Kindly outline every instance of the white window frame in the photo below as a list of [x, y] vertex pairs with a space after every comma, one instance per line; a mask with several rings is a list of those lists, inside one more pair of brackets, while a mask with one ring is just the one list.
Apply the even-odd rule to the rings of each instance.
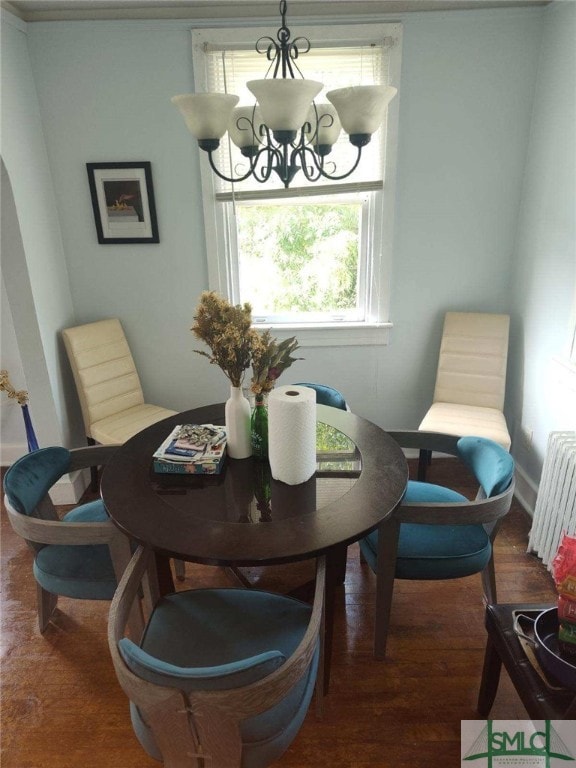
[[568, 357], [572, 365], [576, 368], [576, 284], [574, 290], [574, 296], [573, 300], [570, 324], [571, 332], [571, 338], [569, 342], [569, 348]]
[[[340, 321], [313, 323], [258, 324], [257, 328], [271, 328], [277, 338], [284, 339], [297, 333], [300, 346], [387, 345], [391, 324], [389, 317], [391, 283], [397, 147], [398, 131], [402, 27], [401, 23], [370, 25], [339, 25], [308, 28], [304, 25], [296, 31], [296, 23], [290, 24], [294, 36], [301, 34], [309, 38], [312, 44], [344, 43], [359, 46], [373, 40], [388, 38], [393, 40], [389, 63], [390, 81], [399, 91], [388, 107], [385, 180], [382, 190], [370, 193], [367, 209], [368, 227], [373, 233], [368, 243], [366, 279], [366, 319], [361, 322]], [[237, 303], [237, 261], [231, 258], [236, 251], [234, 239], [230, 234], [225, 206], [234, 204], [216, 201], [215, 176], [203, 151], [199, 149], [208, 269], [209, 288], [225, 296], [232, 302]], [[192, 31], [193, 66], [196, 92], [207, 92], [205, 45], [209, 43], [226, 46], [253, 45], [259, 36], [270, 33], [269, 27], [236, 28], [196, 29]], [[300, 65], [306, 76], [305, 55]], [[318, 188], [318, 194], [325, 194], [324, 190]]]

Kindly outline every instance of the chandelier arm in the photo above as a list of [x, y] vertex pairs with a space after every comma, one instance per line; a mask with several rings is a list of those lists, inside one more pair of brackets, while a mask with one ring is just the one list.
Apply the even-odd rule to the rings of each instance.
[[[262, 183], [266, 182], [270, 177], [273, 169], [274, 171], [282, 162], [281, 154], [279, 150], [272, 145], [263, 147], [258, 153], [255, 159], [253, 174], [255, 179], [259, 182]], [[268, 157], [265, 164], [262, 168], [257, 168], [258, 160], [266, 153]], [[260, 170], [260, 175], [256, 172]], [[274, 164], [274, 159], [276, 160], [276, 164]]]
[[[266, 182], [270, 177], [273, 169], [280, 175], [279, 169], [283, 164], [283, 158], [281, 149], [279, 145], [275, 144], [272, 133], [265, 124], [261, 124], [260, 129], [260, 134], [263, 145], [254, 158], [253, 167], [254, 165], [254, 178], [261, 183]], [[264, 154], [268, 155], [263, 169], [261, 169], [261, 176], [258, 175], [256, 166]]]
[[230, 183], [240, 182], [246, 180], [249, 176], [254, 175], [254, 170], [257, 158], [258, 158], [259, 152], [254, 159], [250, 159], [250, 167], [246, 174], [235, 178], [233, 177], [228, 177], [221, 172], [216, 166], [213, 159], [213, 151], [207, 151], [210, 166], [214, 173], [221, 179]]
[[362, 147], [357, 147], [357, 156], [355, 161], [351, 168], [345, 173], [340, 175], [331, 175], [324, 171], [323, 166], [323, 158], [318, 166], [319, 170], [321, 176], [330, 180], [337, 181], [342, 180], [346, 178], [355, 171], [359, 164], [361, 157], [362, 151]]
[[[294, 151], [292, 155], [299, 158], [301, 162], [301, 168], [307, 180], [313, 182], [317, 181], [321, 175], [321, 167], [317, 155], [310, 147], [306, 146], [302, 143]], [[309, 167], [306, 162], [308, 156], [309, 154], [312, 161], [311, 167], [318, 173], [311, 172]]]

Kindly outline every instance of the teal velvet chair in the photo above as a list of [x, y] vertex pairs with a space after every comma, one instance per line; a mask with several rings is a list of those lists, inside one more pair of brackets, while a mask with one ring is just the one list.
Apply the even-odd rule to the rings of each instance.
[[117, 446], [96, 446], [70, 450], [60, 447], [47, 447], [26, 454], [9, 467], [4, 478], [5, 503], [9, 520], [15, 532], [24, 538], [34, 554], [33, 571], [37, 586], [39, 628], [42, 633], [46, 630], [56, 607], [58, 596], [91, 600], [112, 600], [120, 576], [131, 557], [129, 541], [110, 520], [103, 503], [99, 500], [80, 505], [67, 512], [60, 520], [48, 493], [55, 483], [68, 473], [106, 463]]
[[[322, 675], [317, 675], [320, 658], [325, 569], [324, 560], [319, 558], [313, 606], [285, 596], [253, 589], [216, 588], [181, 591], [158, 598], [154, 573], [154, 558], [150, 550], [139, 547], [126, 571], [112, 603], [109, 620], [109, 647], [118, 680], [129, 699], [133, 728], [145, 752], [168, 768], [186, 765], [192, 768], [265, 768], [276, 761], [295, 738], [307, 712], [315, 684], [321, 687]], [[125, 637], [126, 615], [142, 593], [149, 616], [142, 637]]]
[[350, 410], [345, 399], [341, 392], [334, 388], [327, 385], [318, 384], [306, 382], [295, 383], [295, 386], [305, 386], [314, 389], [316, 392], [316, 398], [317, 404], [319, 404], [344, 410]]
[[402, 447], [454, 455], [472, 471], [479, 485], [477, 496], [473, 501], [447, 487], [410, 480], [402, 504], [384, 525], [385, 536], [380, 537], [376, 529], [360, 541], [361, 557], [377, 573], [377, 598], [375, 633], [375, 654], [377, 658], [384, 658], [392, 603], [394, 579], [431, 580], [455, 579], [481, 572], [485, 598], [488, 603], [497, 603], [497, 598], [492, 545], [502, 519], [510, 509], [514, 487], [514, 460], [506, 450], [492, 440], [476, 437], [459, 437], [436, 433], [412, 432], [389, 432]]

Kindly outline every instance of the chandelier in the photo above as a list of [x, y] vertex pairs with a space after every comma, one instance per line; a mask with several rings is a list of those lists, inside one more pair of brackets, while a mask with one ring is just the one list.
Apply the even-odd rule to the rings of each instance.
[[[177, 95], [170, 100], [181, 112], [189, 130], [197, 140], [200, 148], [207, 153], [210, 165], [215, 175], [228, 182], [241, 182], [251, 177], [261, 183], [266, 183], [274, 171], [287, 189], [298, 171], [302, 171], [308, 181], [315, 182], [322, 178], [338, 181], [348, 177], [358, 167], [363, 148], [382, 124], [387, 106], [398, 90], [394, 87], [381, 85], [355, 86], [331, 90], [325, 95], [330, 103], [317, 105], [313, 100], [323, 88], [323, 83], [305, 79], [296, 64], [299, 54], [310, 51], [310, 42], [304, 36], [290, 40], [291, 33], [286, 24], [287, 1], [281, 0], [279, 7], [282, 22], [275, 39], [266, 36], [256, 40], [256, 52], [266, 55], [273, 73], [272, 78], [250, 81], [245, 84], [257, 101], [252, 107], [238, 106], [239, 96], [223, 93], [208, 93]], [[235, 177], [228, 177], [216, 167], [213, 156], [226, 132], [248, 163], [248, 170]], [[334, 163], [326, 160], [343, 128], [350, 142], [358, 151], [348, 172], [338, 174]]]

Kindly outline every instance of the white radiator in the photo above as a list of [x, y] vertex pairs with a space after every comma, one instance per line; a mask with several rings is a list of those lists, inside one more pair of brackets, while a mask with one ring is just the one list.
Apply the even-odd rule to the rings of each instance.
[[576, 431], [550, 432], [544, 464], [535, 507], [533, 522], [528, 545], [528, 550], [536, 553], [550, 570], [552, 561], [557, 551], [563, 534], [576, 535]]

